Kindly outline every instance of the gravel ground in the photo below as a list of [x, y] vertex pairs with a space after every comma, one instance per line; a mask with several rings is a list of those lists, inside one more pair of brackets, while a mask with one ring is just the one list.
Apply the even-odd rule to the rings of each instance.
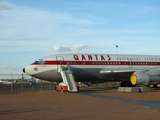
[[[12, 94], [0, 94], [0, 120], [129, 120], [133, 120], [137, 119], [144, 120], [160, 120], [160, 91], [155, 92], [139, 93], [119, 93], [115, 91], [91, 91], [89, 92], [85, 91], [78, 93], [58, 93], [54, 91], [27, 92]], [[145, 104], [142, 102], [147, 102]]]

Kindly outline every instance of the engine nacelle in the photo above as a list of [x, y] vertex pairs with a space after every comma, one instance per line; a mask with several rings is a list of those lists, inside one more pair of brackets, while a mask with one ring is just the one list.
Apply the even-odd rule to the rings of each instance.
[[143, 83], [144, 84], [148, 84], [150, 79], [149, 75], [145, 72], [143, 71], [139, 72], [133, 72], [130, 76], [130, 82], [132, 86], [136, 86], [135, 85]]

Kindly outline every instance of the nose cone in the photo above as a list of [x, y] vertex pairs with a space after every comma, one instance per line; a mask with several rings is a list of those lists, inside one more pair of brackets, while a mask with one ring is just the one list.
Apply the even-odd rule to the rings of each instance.
[[33, 67], [32, 66], [28, 66], [24, 68], [23, 67], [23, 72], [29, 75], [33, 75], [34, 73]]
[[25, 68], [23, 68], [23, 73], [25, 73]]

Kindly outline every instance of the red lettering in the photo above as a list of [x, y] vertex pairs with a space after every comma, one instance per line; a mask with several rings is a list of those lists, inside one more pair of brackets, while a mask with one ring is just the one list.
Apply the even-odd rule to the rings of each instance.
[[73, 55], [73, 56], [75, 60], [79, 60], [79, 59], [78, 55]]
[[96, 55], [94, 55], [96, 59], [97, 60], [98, 60], [98, 56]]
[[104, 61], [102, 60], [106, 61], [105, 60], [104, 56], [102, 54], [101, 56], [101, 61]]
[[82, 55], [81, 54], [82, 60], [86, 60], [86, 59], [84, 55]]
[[92, 60], [92, 56], [90, 55], [88, 55], [88, 59], [91, 60]]
[[112, 58], [108, 55], [107, 54], [108, 60], [109, 62], [111, 59]]

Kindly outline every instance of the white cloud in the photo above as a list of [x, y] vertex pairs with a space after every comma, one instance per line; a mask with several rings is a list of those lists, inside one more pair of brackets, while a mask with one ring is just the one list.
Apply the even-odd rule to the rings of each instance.
[[48, 49], [45, 47], [49, 47], [51, 45], [59, 44], [62, 42], [58, 40], [61, 39], [64, 41], [67, 39], [66, 41], [75, 41], [72, 39], [70, 39], [65, 36], [71, 35], [74, 30], [75, 34], [76, 34], [82, 31], [83, 31], [84, 27], [94, 24], [93, 22], [87, 19], [79, 18], [77, 18], [72, 15], [67, 13], [57, 12], [53, 12], [42, 10], [31, 8], [18, 6], [8, 3], [3, 3], [4, 4], [0, 3], [0, 7], [3, 8], [13, 8], [3, 11], [0, 12], [0, 43], [1, 49], [0, 47], [0, 52], [9, 51], [17, 51], [22, 50], [29, 48], [31, 48], [27, 50], [34, 50], [36, 49], [41, 50]]
[[75, 46], [70, 45], [67, 45], [63, 46], [55, 46], [49, 50], [51, 53], [72, 53], [83, 52], [81, 51], [89, 49], [93, 48], [93, 46], [85, 45], [73, 45]]

